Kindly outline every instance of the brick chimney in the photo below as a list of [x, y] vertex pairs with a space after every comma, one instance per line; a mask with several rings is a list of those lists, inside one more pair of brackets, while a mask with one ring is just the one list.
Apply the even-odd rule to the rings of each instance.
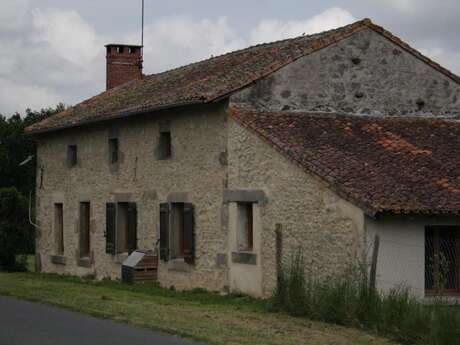
[[143, 61], [142, 54], [142, 46], [136, 45], [113, 44], [109, 44], [105, 46], [106, 48], [106, 89], [108, 90], [135, 79], [141, 79], [142, 75], [142, 65]]

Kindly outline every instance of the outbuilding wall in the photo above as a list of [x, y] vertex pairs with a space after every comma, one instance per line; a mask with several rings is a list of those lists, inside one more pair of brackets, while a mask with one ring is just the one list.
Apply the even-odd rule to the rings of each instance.
[[460, 219], [453, 217], [434, 217], [408, 216], [387, 216], [374, 219], [366, 216], [365, 223], [367, 238], [367, 249], [370, 263], [376, 234], [379, 236], [379, 248], [377, 260], [377, 287], [383, 291], [387, 292], [391, 289], [400, 287], [403, 288], [409, 288], [412, 294], [420, 298], [425, 297], [425, 226], [450, 225], [460, 226]]
[[[287, 159], [252, 132], [242, 127], [233, 120], [229, 120], [228, 134], [228, 188], [232, 190], [263, 191], [266, 197], [265, 201], [258, 203], [257, 207], [260, 217], [261, 244], [258, 259], [262, 276], [260, 291], [266, 296], [271, 294], [276, 285], [276, 228], [281, 229], [283, 240], [283, 260], [286, 265], [292, 255], [301, 250], [304, 258], [306, 273], [314, 277], [326, 277], [341, 273], [362, 256], [365, 240], [365, 235], [363, 226], [364, 218], [362, 211], [338, 196], [332, 191], [318, 178], [306, 172]], [[257, 275], [253, 275], [255, 285], [257, 282]], [[237, 264], [230, 262], [230, 267]]]

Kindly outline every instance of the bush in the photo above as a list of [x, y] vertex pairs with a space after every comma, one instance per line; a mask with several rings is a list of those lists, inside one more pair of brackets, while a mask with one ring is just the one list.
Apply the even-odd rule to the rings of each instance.
[[28, 200], [23, 196], [14, 188], [0, 188], [0, 270], [7, 271], [22, 271], [26, 270], [27, 258], [26, 254], [33, 248], [33, 229], [28, 220]]
[[393, 289], [388, 293], [384, 294], [370, 287], [367, 272], [367, 267], [361, 264], [357, 265], [340, 277], [325, 279], [305, 275], [303, 257], [301, 251], [294, 253], [280, 275], [277, 288], [273, 296], [273, 305], [278, 308], [296, 316], [304, 316], [311, 319], [364, 329], [393, 339], [405, 344], [412, 344], [449, 345], [460, 344], [460, 316], [459, 307], [447, 306], [440, 300], [432, 305], [425, 305], [410, 294], [409, 290], [402, 287]]

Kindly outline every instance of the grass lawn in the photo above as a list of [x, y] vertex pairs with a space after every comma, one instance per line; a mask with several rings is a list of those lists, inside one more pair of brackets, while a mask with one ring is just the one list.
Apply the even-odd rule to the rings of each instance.
[[391, 342], [356, 330], [293, 317], [280, 313], [272, 313], [268, 311], [267, 302], [247, 297], [227, 297], [199, 290], [184, 292], [177, 292], [150, 285], [126, 285], [115, 282], [107, 282], [85, 281], [78, 278], [28, 272], [29, 273], [0, 273], [0, 295], [9, 295], [28, 300], [37, 301], [71, 309], [103, 318], [107, 318], [203, 341], [212, 344], [249, 344], [254, 345], [265, 344], [313, 344], [317, 345], [330, 344], [344, 345], [359, 344], [377, 345], [392, 344]]

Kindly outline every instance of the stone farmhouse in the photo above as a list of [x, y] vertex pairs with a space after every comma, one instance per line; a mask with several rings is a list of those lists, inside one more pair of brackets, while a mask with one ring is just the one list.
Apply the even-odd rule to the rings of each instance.
[[38, 258], [42, 271], [120, 279], [121, 264], [134, 249], [153, 250], [159, 254], [157, 278], [162, 286], [184, 289], [199, 287], [211, 290], [240, 292], [265, 297], [275, 289], [279, 263], [301, 247], [309, 274], [326, 277], [340, 274], [359, 258], [371, 256], [375, 234], [380, 238], [376, 264], [377, 284], [383, 290], [403, 283], [419, 296], [460, 293], [460, 214], [460, 122], [460, 78], [426, 57], [384, 29], [366, 19], [334, 30], [255, 46], [157, 74], [142, 75], [142, 46], [107, 44], [107, 90], [102, 93], [26, 129], [38, 145], [36, 208]]

